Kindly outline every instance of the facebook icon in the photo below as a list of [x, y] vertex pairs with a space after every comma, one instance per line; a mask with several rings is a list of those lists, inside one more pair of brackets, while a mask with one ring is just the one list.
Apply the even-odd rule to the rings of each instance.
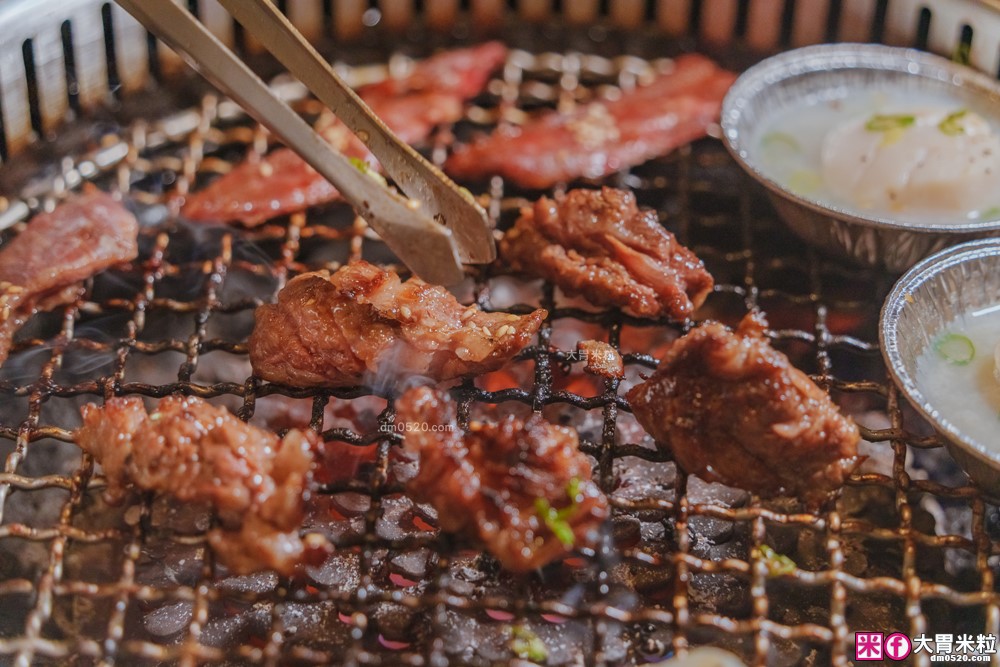
[[911, 652], [912, 645], [908, 636], [902, 633], [897, 632], [889, 635], [885, 640], [884, 645], [884, 652], [885, 656], [893, 660], [904, 660]]

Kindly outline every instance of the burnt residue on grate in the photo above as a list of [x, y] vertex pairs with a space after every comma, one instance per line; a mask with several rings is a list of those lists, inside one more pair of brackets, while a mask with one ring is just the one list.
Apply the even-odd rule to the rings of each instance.
[[[1000, 521], [887, 381], [875, 344], [878, 307], [893, 278], [829, 262], [792, 239], [713, 138], [604, 181], [636, 191], [640, 204], [659, 210], [666, 225], [703, 258], [718, 285], [699, 315], [734, 324], [753, 306], [766, 310], [777, 347], [819, 382], [863, 427], [867, 460], [838, 500], [814, 515], [791, 503], [762, 503], [749, 494], [684, 475], [636, 424], [622, 395], [690, 323], [647, 322], [593, 309], [546, 286], [483, 269], [459, 290], [461, 298], [490, 310], [520, 312], [541, 305], [551, 313], [537, 341], [506, 369], [463, 383], [456, 391], [464, 421], [534, 411], [577, 429], [615, 511], [601, 546], [527, 577], [510, 576], [472, 545], [437, 532], [435, 512], [410, 501], [401, 490], [414, 465], [400, 454], [398, 438], [379, 429], [393, 420], [391, 397], [367, 390], [291, 391], [252, 378], [245, 347], [254, 309], [300, 271], [335, 268], [352, 257], [392, 263], [385, 249], [342, 204], [306, 211], [251, 230], [188, 225], [172, 216], [171, 200], [223, 172], [249, 152], [267, 150], [268, 136], [228, 104], [207, 96], [200, 105], [151, 121], [109, 126], [99, 152], [79, 155], [30, 182], [27, 202], [36, 208], [82, 177], [124, 192], [143, 223], [140, 258], [132, 266], [95, 277], [81, 301], [35, 319], [20, 335], [0, 382], [0, 662], [126, 663], [492, 664], [520, 656], [554, 664], [637, 664], [707, 642], [732, 649], [757, 665], [846, 664], [854, 630], [997, 633], [1000, 614], [993, 576], [1000, 551]], [[81, 404], [114, 395], [164, 396], [177, 391], [198, 395], [274, 431], [305, 424], [323, 433], [331, 447], [306, 526], [326, 533], [339, 548], [328, 562], [291, 581], [268, 574], [231, 578], [216, 565], [204, 541], [214, 519], [204, 508], [137, 493], [124, 507], [106, 507], [93, 463], [69, 441]], [[517, 52], [457, 126], [440, 130], [426, 151], [439, 164], [450, 136], [467, 137], [501, 122], [517, 122], [523, 110], [565, 105], [641, 80], [651, 60]], [[583, 372], [575, 342], [586, 337], [607, 340], [627, 362], [625, 379], [599, 380]], [[501, 230], [536, 196], [496, 179], [467, 186], [489, 197], [488, 211]], [[601, 53], [625, 52], [603, 32]], [[302, 99], [301, 112], [314, 117], [316, 104]]]

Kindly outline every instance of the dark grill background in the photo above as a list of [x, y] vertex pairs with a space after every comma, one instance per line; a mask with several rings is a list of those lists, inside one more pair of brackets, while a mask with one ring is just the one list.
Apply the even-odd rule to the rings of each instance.
[[[692, 325], [634, 320], [559, 296], [551, 287], [481, 272], [462, 289], [464, 301], [520, 313], [539, 303], [551, 311], [546, 327], [510, 373], [516, 386], [491, 392], [482, 378], [457, 387], [463, 421], [532, 408], [578, 428], [616, 513], [603, 546], [530, 577], [512, 578], [462, 540], [432, 532], [434, 515], [410, 504], [395, 477], [406, 465], [391, 454], [399, 439], [379, 432], [395, 415], [367, 390], [293, 391], [250, 378], [245, 345], [254, 307], [269, 300], [291, 276], [360, 257], [383, 263], [392, 260], [343, 204], [307, 211], [251, 231], [177, 223], [165, 202], [212, 179], [250, 151], [266, 151], [267, 136], [229, 104], [184, 88], [125, 103], [117, 115], [72, 129], [102, 147], [53, 162], [60, 149], [44, 144], [6, 172], [30, 208], [49, 207], [82, 180], [124, 191], [144, 223], [139, 261], [93, 279], [83, 300], [30, 323], [0, 375], [0, 513], [0, 662], [98, 664], [220, 663], [391, 664], [495, 663], [511, 659], [512, 628], [527, 626], [547, 644], [551, 663], [634, 664], [704, 642], [726, 646], [758, 664], [846, 664], [854, 631], [999, 633], [1000, 620], [994, 574], [999, 548], [994, 509], [985, 503], [887, 380], [876, 345], [878, 309], [894, 278], [826, 260], [791, 237], [716, 139], [708, 139], [605, 181], [635, 190], [641, 204], [659, 210], [665, 225], [704, 259], [718, 286], [699, 315], [734, 324], [753, 306], [768, 314], [776, 344], [859, 420], [872, 457], [838, 502], [813, 515], [787, 503], [769, 503], [685, 476], [635, 428], [618, 381], [587, 384], [571, 343], [577, 338], [604, 337], [621, 350], [630, 370], [625, 388], [654, 366], [663, 343]], [[375, 445], [375, 461], [353, 476], [324, 485], [308, 525], [331, 535], [340, 548], [329, 564], [295, 582], [264, 575], [232, 579], [221, 574], [202, 542], [211, 516], [145, 493], [114, 509], [100, 500], [103, 480], [69, 440], [79, 405], [115, 395], [165, 396], [176, 391], [211, 399], [258, 425], [283, 396], [302, 400], [325, 438], [357, 447]], [[426, 152], [440, 162], [448, 132], [463, 138], [546, 105], [564, 108], [648, 76], [651, 60], [676, 52], [679, 45], [605, 30], [567, 31], [531, 27], [509, 36], [508, 43], [543, 53], [516, 52], [463, 122], [440, 131]], [[488, 197], [491, 217], [504, 229], [536, 195], [495, 179], [469, 188]], [[344, 399], [377, 414], [359, 431], [324, 417], [327, 402]], [[801, 567], [791, 576], [772, 577], [755, 549], [766, 541]], [[373, 40], [339, 55], [353, 62], [392, 62]], [[406, 52], [443, 45], [423, 37], [397, 45]], [[598, 53], [631, 57], [580, 57], [577, 50]], [[315, 117], [315, 104], [302, 100], [302, 113]], [[44, 176], [25, 185], [22, 173]]]

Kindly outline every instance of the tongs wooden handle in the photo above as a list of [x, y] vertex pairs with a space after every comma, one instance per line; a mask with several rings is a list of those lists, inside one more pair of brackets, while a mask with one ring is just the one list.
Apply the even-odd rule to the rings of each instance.
[[264, 0], [220, 0], [227, 10], [257, 38], [365, 143], [409, 199], [404, 198], [361, 170], [328, 144], [235, 55], [175, 0], [116, 0], [120, 5], [186, 58], [192, 66], [278, 136], [339, 190], [396, 254], [415, 273], [430, 282], [448, 285], [459, 282], [464, 274], [462, 262], [491, 262], [496, 252], [486, 216], [467, 191], [463, 191], [397, 137], [380, 121], [271, 3]]

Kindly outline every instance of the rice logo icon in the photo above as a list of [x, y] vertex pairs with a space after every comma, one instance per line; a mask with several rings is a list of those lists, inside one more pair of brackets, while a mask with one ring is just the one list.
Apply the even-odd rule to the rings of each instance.
[[897, 661], [902, 660], [909, 656], [912, 649], [912, 645], [908, 636], [902, 633], [897, 632], [889, 635], [885, 640], [884, 645], [884, 653], [886, 657]]
[[856, 632], [855, 637], [856, 661], [878, 661], [883, 660], [883, 633], [877, 632]]

